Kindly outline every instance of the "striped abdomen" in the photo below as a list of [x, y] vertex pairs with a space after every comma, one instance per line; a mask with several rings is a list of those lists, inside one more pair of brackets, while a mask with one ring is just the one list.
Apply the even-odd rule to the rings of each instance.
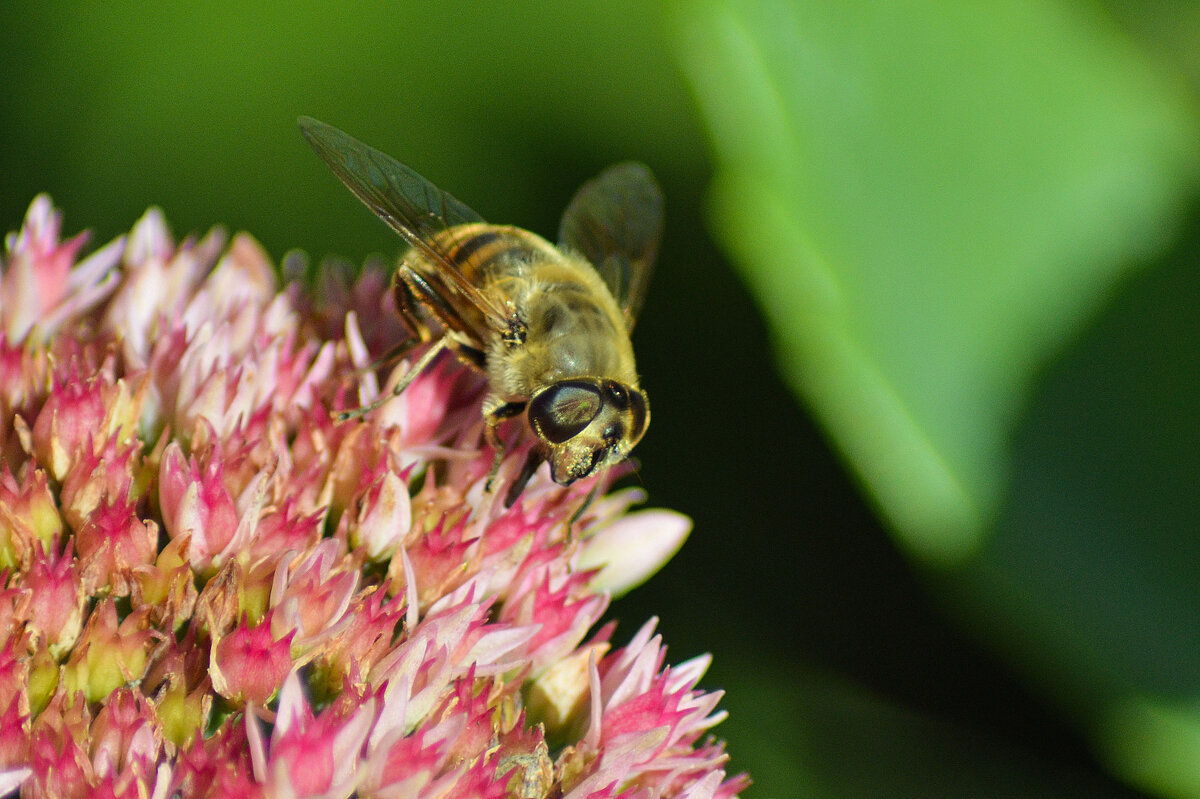
[[531, 262], [560, 257], [557, 249], [536, 235], [514, 227], [474, 223], [452, 227], [429, 239], [426, 245], [437, 255], [436, 259], [418, 247], [411, 249], [400, 259], [404, 268], [399, 275], [406, 286], [397, 286], [397, 302], [402, 308], [409, 302], [404, 295], [409, 292], [448, 330], [457, 332], [473, 348], [483, 352], [496, 328], [488, 323], [486, 305], [483, 309], [469, 296], [461, 291], [456, 280], [446, 272], [453, 269], [467, 283], [479, 290], [491, 304], [492, 317], [504, 319], [509, 316], [508, 297], [496, 296], [493, 287], [496, 280], [519, 271]]
[[534, 233], [515, 227], [479, 223], [456, 226], [438, 235], [432, 242], [436, 249], [472, 284], [482, 288], [525, 264], [543, 260], [558, 260], [561, 256], [557, 248]]

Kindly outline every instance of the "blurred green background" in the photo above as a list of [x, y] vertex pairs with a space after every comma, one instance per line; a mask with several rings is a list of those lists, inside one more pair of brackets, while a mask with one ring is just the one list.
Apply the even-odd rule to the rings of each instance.
[[550, 234], [574, 188], [609, 162], [633, 157], [651, 164], [665, 187], [669, 215], [659, 268], [634, 339], [655, 422], [638, 452], [651, 502], [689, 512], [697, 523], [689, 544], [657, 578], [613, 605], [625, 636], [656, 614], [674, 662], [711, 650], [708, 689], [724, 688], [731, 770], [752, 773], [751, 797], [1200, 796], [1200, 421], [1200, 214], [1200, 6], [1185, 0], [1119, 0], [684, 2], [250, 4], [116, 1], [101, 3], [0, 3], [0, 223], [14, 230], [35, 192], [48, 191], [65, 212], [67, 233], [90, 227], [100, 243], [127, 229], [149, 205], [161, 205], [179, 235], [222, 224], [254, 233], [276, 259], [292, 247], [356, 259], [397, 250], [399, 242], [338, 184], [299, 138], [294, 119], [308, 113], [400, 158], [489, 218]]

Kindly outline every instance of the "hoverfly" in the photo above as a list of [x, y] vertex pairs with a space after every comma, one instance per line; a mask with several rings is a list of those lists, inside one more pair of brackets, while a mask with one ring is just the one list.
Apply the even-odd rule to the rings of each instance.
[[[537, 440], [505, 498], [512, 505], [539, 464], [548, 461], [553, 481], [565, 486], [621, 462], [644, 435], [650, 418], [647, 395], [640, 387], [629, 335], [643, 300], [662, 231], [663, 193], [646, 165], [630, 162], [611, 166], [578, 190], [562, 216], [558, 247], [521, 228], [488, 224], [471, 209], [406, 166], [329, 125], [304, 116], [299, 121], [303, 136], [342, 182], [409, 245], [399, 263], [394, 284], [397, 309], [416, 335], [430, 346], [397, 383], [393, 397], [446, 348], [488, 377], [489, 390], [482, 407], [486, 439], [496, 453], [488, 480], [489, 489], [505, 454], [497, 429], [503, 421], [523, 416]], [[369, 411], [389, 397], [343, 416]]]

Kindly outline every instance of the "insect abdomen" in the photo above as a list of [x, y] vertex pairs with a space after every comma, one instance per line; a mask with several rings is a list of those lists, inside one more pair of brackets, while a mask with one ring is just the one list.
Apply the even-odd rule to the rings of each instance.
[[516, 227], [480, 223], [456, 226], [439, 235], [436, 242], [438, 248], [472, 285], [481, 286], [518, 268], [520, 264], [547, 258], [559, 258], [558, 250], [539, 236]]
[[491, 341], [486, 331], [494, 328], [484, 309], [462, 292], [461, 283], [465, 281], [505, 307], [513, 308], [510, 298], [496, 296], [491, 289], [497, 280], [521, 271], [522, 265], [541, 258], [558, 256], [558, 250], [534, 234], [513, 227], [471, 223], [448, 228], [429, 238], [426, 247], [413, 247], [402, 256], [401, 286], [397, 286], [399, 307], [403, 307], [407, 298], [400, 295], [406, 287], [446, 329], [457, 334], [457, 341], [479, 351], [487, 350]]

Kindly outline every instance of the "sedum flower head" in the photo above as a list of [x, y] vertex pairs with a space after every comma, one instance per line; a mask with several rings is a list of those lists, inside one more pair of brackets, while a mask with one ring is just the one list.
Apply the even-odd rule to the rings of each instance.
[[[130, 233], [80, 260], [84, 236], [61, 240], [59, 214], [40, 196], [0, 257], [0, 789], [31, 797], [572, 797], [731, 797], [748, 781], [725, 776], [726, 754], [708, 732], [721, 718], [716, 695], [697, 689], [707, 657], [670, 667], [652, 620], [625, 647], [613, 647], [611, 624], [595, 629], [612, 595], [646, 579], [680, 546], [691, 525], [670, 510], [630, 512], [638, 491], [606, 493], [612, 474], [561, 488], [540, 472], [510, 508], [484, 488], [492, 457], [482, 438], [483, 379], [446, 357], [366, 418], [337, 422], [333, 412], [371, 402], [382, 390], [371, 365], [405, 334], [390, 313], [385, 270], [325, 269], [316, 287], [283, 286], [260, 246], [245, 234], [173, 241], [159, 212], [149, 211]], [[528, 445], [517, 443], [498, 479], [512, 479]], [[514, 422], [505, 438], [521, 441]]]

